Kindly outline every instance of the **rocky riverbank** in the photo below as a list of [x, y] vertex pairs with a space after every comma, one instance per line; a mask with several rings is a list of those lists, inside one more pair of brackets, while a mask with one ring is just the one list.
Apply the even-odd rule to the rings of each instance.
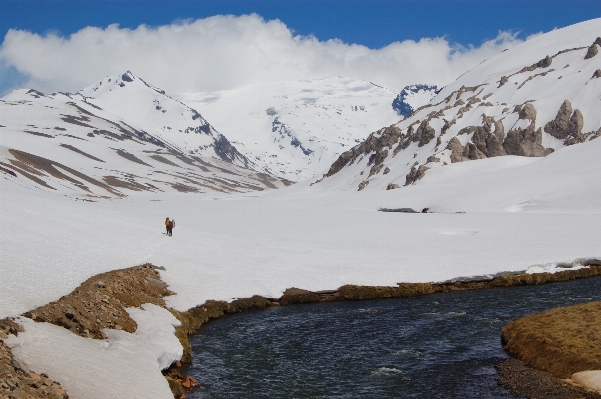
[[[272, 306], [322, 302], [393, 298], [406, 298], [445, 292], [549, 283], [601, 275], [601, 266], [592, 264], [585, 268], [571, 269], [555, 273], [506, 275], [487, 280], [437, 283], [400, 283], [394, 287], [345, 285], [336, 290], [316, 292], [295, 288], [287, 289], [281, 298], [266, 298], [259, 296], [237, 299], [231, 302], [210, 300], [183, 313], [169, 309], [182, 325], [176, 329], [176, 335], [184, 349], [182, 359], [163, 371], [175, 398], [185, 399], [185, 394], [199, 384], [195, 380], [182, 374], [181, 367], [191, 361], [191, 348], [188, 336], [195, 333], [207, 321], [243, 311], [262, 309]], [[173, 294], [160, 278], [160, 267], [146, 264], [136, 267], [113, 271], [95, 276], [82, 283], [76, 290], [54, 302], [28, 312], [23, 315], [37, 322], [47, 322], [63, 327], [80, 336], [95, 339], [105, 339], [103, 329], [115, 329], [130, 332], [136, 331], [136, 324], [124, 308], [138, 307], [144, 303], [152, 303], [167, 309], [164, 297]], [[13, 364], [8, 348], [2, 342], [2, 347], [10, 355], [2, 356], [1, 367], [13, 367], [8, 373], [2, 368], [2, 378], [9, 382], [5, 391], [0, 391], [7, 398], [67, 398], [60, 385], [40, 374], [41, 386], [33, 373], [28, 375]], [[18, 325], [6, 318], [0, 322], [0, 330], [6, 330], [3, 334], [18, 334]], [[21, 387], [29, 387], [28, 396], [19, 396]], [[43, 394], [44, 390], [57, 396]], [[4, 387], [0, 379], [0, 389]]]
[[521, 360], [512, 358], [497, 365], [496, 367], [501, 377], [499, 384], [509, 389], [519, 396], [530, 399], [600, 399], [601, 395], [587, 390], [581, 387], [576, 386], [566, 381], [556, 377], [547, 372], [526, 366]]

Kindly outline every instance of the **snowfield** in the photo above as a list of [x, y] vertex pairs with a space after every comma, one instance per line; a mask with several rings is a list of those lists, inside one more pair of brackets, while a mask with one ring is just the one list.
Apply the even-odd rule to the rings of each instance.
[[[188, 194], [132, 193], [128, 198], [88, 202], [45, 191], [33, 185], [18, 185], [14, 177], [3, 175], [0, 207], [2, 264], [0, 302], [0, 317], [14, 316], [67, 294], [88, 277], [102, 272], [149, 262], [167, 268], [162, 277], [178, 295], [167, 298], [168, 304], [182, 311], [211, 299], [229, 299], [257, 294], [276, 298], [291, 286], [312, 290], [335, 289], [344, 284], [391, 285], [401, 282], [443, 281], [452, 278], [519, 270], [586, 257], [601, 257], [598, 244], [601, 237], [601, 188], [597, 173], [600, 167], [601, 139], [564, 148], [544, 158], [500, 157], [450, 165], [424, 178], [418, 185], [396, 190], [359, 193], [339, 191], [335, 192], [305, 182], [288, 188], [259, 193], [231, 194]], [[378, 208], [399, 208], [430, 209], [431, 215], [378, 212]], [[173, 238], [165, 238], [163, 223], [166, 216], [177, 220]]]
[[[554, 271], [560, 263], [577, 265], [585, 259], [601, 259], [601, 139], [591, 140], [599, 128], [600, 79], [590, 77], [601, 61], [601, 55], [584, 61], [585, 48], [559, 54], [553, 61], [553, 69], [520, 71], [522, 67], [565, 49], [591, 43], [600, 31], [601, 20], [594, 20], [536, 37], [480, 65], [440, 92], [432, 103], [450, 96], [458, 104], [460, 95], [482, 96], [470, 106], [438, 104], [431, 122], [443, 138], [437, 145], [424, 123], [425, 146], [412, 139], [397, 157], [387, 152], [380, 166], [389, 166], [393, 171], [366, 176], [371, 166], [362, 158], [344, 165], [337, 174], [314, 183], [315, 179], [269, 191], [271, 181], [238, 163], [209, 158], [216, 150], [217, 131], [202, 131], [179, 134], [181, 118], [164, 119], [180, 112], [189, 127], [199, 119], [190, 109], [141, 82], [125, 81], [150, 91], [160, 101], [151, 109], [166, 127], [157, 132], [142, 118], [134, 119], [146, 130], [138, 131], [124, 121], [109, 118], [112, 93], [95, 99], [108, 110], [94, 108], [94, 87], [87, 88], [88, 101], [75, 110], [60, 93], [36, 100], [22, 99], [28, 92], [13, 101], [3, 101], [2, 109], [46, 109], [52, 120], [22, 121], [13, 115], [8, 128], [2, 127], [0, 182], [0, 317], [16, 316], [64, 296], [92, 275], [148, 262], [166, 269], [160, 276], [176, 294], [166, 298], [168, 306], [184, 311], [209, 299], [222, 300], [253, 296], [280, 297], [286, 288], [296, 287], [313, 291], [335, 289], [345, 284], [392, 285], [402, 282], [438, 282], [462, 277], [487, 276], [509, 271]], [[149, 306], [129, 310], [139, 326], [135, 335], [111, 330], [106, 341], [83, 339], [63, 329], [21, 318], [25, 332], [8, 340], [15, 356], [40, 373], [44, 372], [68, 388], [69, 397], [90, 399], [111, 397], [168, 398], [172, 396], [159, 371], [182, 353], [171, 331], [177, 322], [164, 310]], [[459, 127], [480, 125], [484, 109], [511, 129], [541, 129], [538, 145], [555, 150], [544, 156], [489, 156], [451, 163], [451, 157], [465, 154], [446, 145], [455, 137], [462, 152], [475, 133], [459, 134]], [[566, 96], [584, 115], [583, 126], [570, 137], [581, 140], [572, 146], [541, 131], [554, 118]], [[243, 116], [239, 126], [219, 128], [255, 163], [275, 171], [275, 163], [260, 160], [276, 147], [263, 152], [237, 137], [246, 122]], [[432, 167], [414, 184], [392, 190], [383, 190], [393, 181], [403, 182], [414, 161]], [[273, 125], [276, 115], [293, 119], [296, 98], [270, 116], [262, 102], [257, 101], [265, 126]], [[421, 111], [399, 123], [399, 129], [415, 126], [435, 108]], [[529, 100], [538, 112], [538, 119], [511, 110]], [[496, 82], [509, 72], [529, 83], [520, 91], [515, 76], [499, 91]], [[37, 158], [37, 163], [23, 155], [26, 151], [51, 158], [60, 175]], [[431, 213], [380, 212], [379, 208], [429, 208]], [[87, 197], [79, 181], [84, 170], [95, 191]], [[176, 219], [173, 237], [164, 236], [164, 218]], [[86, 136], [81, 122], [84, 115], [97, 131], [96, 136]], [[442, 133], [443, 115], [462, 120]], [[460, 86], [485, 83], [481, 92], [467, 94]], [[299, 156], [283, 169], [287, 177], [304, 158]], [[180, 192], [184, 182], [204, 188], [194, 193]], [[226, 116], [207, 110], [207, 117], [216, 124]], [[368, 189], [357, 193], [357, 184], [370, 177], [372, 182]], [[127, 141], [110, 140], [116, 132], [124, 132]], [[273, 140], [272, 129], [258, 140]], [[187, 158], [190, 150], [197, 151], [200, 158]], [[435, 154], [448, 164], [429, 160]], [[166, 141], [158, 149], [153, 137]], [[20, 151], [20, 160], [13, 158], [15, 148]], [[35, 181], [55, 185], [56, 191]], [[578, 83], [576, 92], [565, 88]], [[346, 142], [357, 132], [349, 130]], [[111, 188], [104, 182], [120, 182]], [[302, 133], [309, 141], [312, 131]], [[490, 98], [491, 105], [479, 104]]]
[[[289, 286], [312, 290], [335, 289], [345, 284], [394, 285], [400, 282], [442, 281], [458, 277], [490, 275], [504, 271], [552, 271], [558, 263], [578, 263], [578, 259], [601, 258], [601, 189], [596, 172], [601, 166], [601, 139], [559, 150], [545, 158], [500, 157], [440, 167], [446, 176], [431, 174], [417, 185], [397, 190], [362, 192], [333, 192], [304, 183], [259, 194], [135, 194], [123, 199], [86, 202], [35, 187], [17, 184], [16, 179], [2, 176], [0, 195], [0, 236], [2, 259], [0, 278], [0, 316], [13, 316], [56, 299], [76, 288], [82, 281], [98, 273], [148, 262], [167, 268], [160, 275], [177, 294], [166, 298], [168, 305], [182, 311], [211, 299], [229, 300], [256, 294], [278, 298]], [[64, 385], [72, 398], [103, 398], [123, 391], [118, 387], [127, 386], [132, 398], [169, 398], [171, 394], [158, 371], [177, 353], [171, 332], [174, 321], [157, 314], [153, 322], [162, 335], [154, 340], [151, 349], [139, 350], [149, 337], [141, 322], [135, 335], [119, 332], [102, 342], [81, 338], [62, 328], [21, 319], [26, 332], [9, 340], [14, 354], [37, 372], [44, 372]], [[378, 212], [379, 207], [395, 208], [404, 207], [429, 207], [442, 213], [416, 214]], [[101, 372], [72, 374], [73, 365], [87, 365], [90, 358]], [[164, 236], [163, 220], [167, 216], [176, 220], [173, 238]], [[554, 179], [546, 178], [548, 171], [563, 169]], [[109, 370], [136, 370], [134, 376]], [[60, 356], [61, 362], [48, 360]]]
[[[196, 109], [202, 110], [202, 114], [244, 154], [255, 164], [258, 170], [294, 181], [299, 181], [310, 178], [328, 168], [338, 155], [360, 142], [371, 132], [383, 125], [389, 125], [402, 119], [391, 106], [398, 92], [367, 81], [337, 77], [320, 79], [271, 83], [253, 84], [226, 91], [199, 93], [179, 93], [179, 97], [187, 104]], [[430, 97], [410, 98], [411, 105], [420, 106], [430, 101]]]

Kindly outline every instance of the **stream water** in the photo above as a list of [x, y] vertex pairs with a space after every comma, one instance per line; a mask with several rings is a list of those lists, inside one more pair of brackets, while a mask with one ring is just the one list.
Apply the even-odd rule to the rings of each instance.
[[193, 364], [185, 371], [203, 385], [187, 398], [487, 398], [516, 397], [496, 383], [499, 378], [494, 365], [507, 358], [500, 341], [501, 329], [511, 320], [555, 307], [601, 300], [601, 277], [552, 284], [438, 294], [418, 298], [326, 303], [294, 306], [272, 307], [266, 310], [239, 314], [209, 322], [192, 338]]

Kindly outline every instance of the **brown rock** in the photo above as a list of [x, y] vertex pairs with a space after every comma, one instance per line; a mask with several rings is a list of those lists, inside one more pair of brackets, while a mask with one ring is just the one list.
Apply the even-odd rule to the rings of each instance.
[[399, 188], [399, 186], [400, 185], [391, 183], [387, 186], [386, 190], [390, 190]]
[[364, 180], [366, 181], [361, 182], [358, 187], [358, 191], [362, 191], [369, 183], [369, 180]]
[[422, 165], [417, 168], [413, 165], [410, 171], [406, 176], [406, 179], [405, 186], [407, 186], [414, 183], [424, 177], [425, 173], [429, 168], [423, 165]]
[[594, 42], [588, 49], [586, 54], [584, 58], [585, 60], [588, 59], [592, 58], [597, 55], [598, 51], [597, 45]]
[[581, 133], [584, 123], [582, 113], [577, 109], [572, 112], [572, 108], [571, 104], [568, 100], [564, 100], [554, 120], [548, 122], [545, 126], [544, 131], [559, 139], [563, 139], [565, 146], [579, 142], [583, 142], [587, 137]]

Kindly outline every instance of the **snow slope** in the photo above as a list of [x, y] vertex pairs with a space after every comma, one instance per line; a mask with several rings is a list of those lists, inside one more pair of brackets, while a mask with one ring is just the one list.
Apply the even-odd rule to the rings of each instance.
[[122, 75], [110, 76], [77, 92], [72, 97], [94, 105], [122, 118], [183, 153], [190, 155], [200, 155], [217, 156], [224, 161], [233, 163], [239, 166], [249, 167], [248, 160], [234, 148], [230, 148], [228, 140], [214, 129], [197, 111], [166, 95], [164, 91], [148, 84], [142, 79], [128, 71]]
[[400, 119], [390, 104], [398, 93], [370, 82], [346, 78], [335, 77], [321, 79], [249, 85], [227, 91], [204, 93], [181, 93], [180, 96], [185, 103], [199, 110], [211, 120], [213, 124], [231, 140], [233, 144], [264, 172], [295, 181], [307, 179], [326, 170], [338, 155], [366, 137], [370, 132], [384, 124], [396, 123]]
[[[503, 271], [550, 271], [559, 263], [570, 263], [592, 258], [601, 259], [601, 194], [595, 173], [601, 166], [601, 139], [582, 145], [568, 147], [545, 158], [502, 157], [455, 164], [427, 176], [417, 185], [400, 190], [357, 192], [318, 190], [306, 183], [255, 194], [184, 194], [139, 192], [115, 201], [81, 202], [55, 192], [17, 184], [16, 180], [3, 177], [0, 181], [0, 250], [3, 260], [0, 266], [0, 317], [15, 315], [64, 296], [93, 274], [148, 262], [167, 268], [160, 275], [177, 294], [166, 298], [169, 306], [184, 310], [210, 299], [230, 299], [258, 294], [278, 298], [287, 287], [298, 287], [313, 290], [334, 289], [344, 284], [393, 285], [399, 282], [442, 281], [458, 277], [491, 275]], [[138, 351], [138, 338], [123, 335], [114, 345], [118, 353], [110, 354], [111, 340], [101, 342], [83, 339], [65, 330], [24, 320], [25, 333], [10, 341], [15, 345], [15, 355], [37, 372], [45, 372], [65, 386], [73, 399], [94, 397], [97, 387], [127, 386], [142, 397], [168, 398], [165, 380], [158, 376], [158, 358], [173, 351], [168, 341], [160, 340], [148, 355]], [[409, 206], [419, 209], [426, 206], [445, 213], [411, 214], [377, 212], [379, 207], [396, 208]], [[85, 365], [92, 358], [103, 372], [91, 374], [68, 375], [69, 364]], [[178, 221], [172, 238], [164, 237], [162, 222], [166, 215]], [[60, 365], [47, 361], [57, 348], [71, 348]], [[113, 375], [109, 370], [137, 369], [134, 382], [125, 374]], [[148, 397], [148, 387], [164, 384]], [[154, 325], [169, 327], [157, 317]], [[547, 171], [563, 171], [552, 178]]]
[[425, 106], [418, 109], [409, 117], [389, 128], [383, 128], [373, 133], [361, 144], [342, 154], [330, 169], [325, 180], [333, 180], [329, 184], [345, 190], [370, 189], [384, 189], [413, 184], [436, 169], [452, 163], [509, 155], [541, 157], [566, 146], [589, 142], [601, 135], [601, 55], [596, 55], [601, 47], [601, 19], [596, 19], [553, 31], [530, 39], [485, 61], [444, 88]]
[[[214, 131], [199, 114], [184, 105], [161, 94], [143, 84], [137, 79], [129, 83], [131, 90], [117, 86], [121, 91], [143, 99], [140, 106], [135, 98], [118, 106], [113, 112], [152, 105], [155, 97], [163, 97], [161, 103], [175, 114], [158, 112], [156, 122], [160, 129], [147, 129], [144, 112], [134, 113], [125, 118], [91, 103], [89, 97], [84, 101], [80, 95], [57, 93], [45, 95], [34, 90], [16, 90], [0, 100], [0, 173], [22, 185], [36, 187], [90, 200], [106, 197], [117, 198], [141, 191], [156, 192], [234, 192], [259, 191], [268, 188], [282, 187], [284, 183], [272, 177], [238, 165], [244, 159], [224, 137]], [[202, 128], [198, 131], [178, 131], [193, 122]], [[113, 98], [107, 94], [102, 97], [108, 105]]]

